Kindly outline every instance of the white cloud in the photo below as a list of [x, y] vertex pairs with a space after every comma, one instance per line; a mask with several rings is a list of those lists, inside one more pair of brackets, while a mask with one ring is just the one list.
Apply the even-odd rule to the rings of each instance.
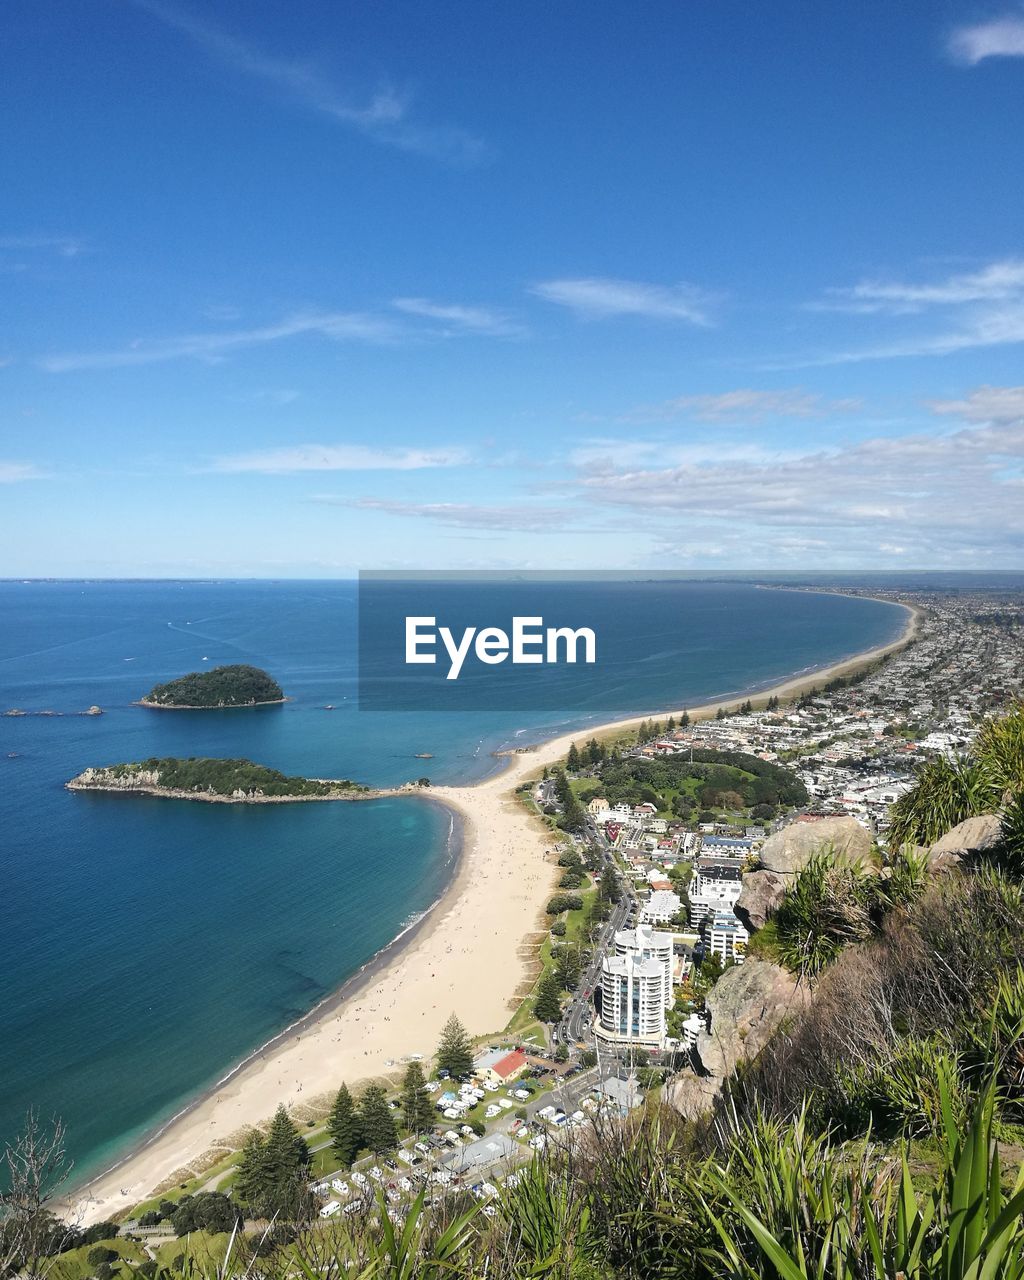
[[837, 412], [846, 412], [860, 407], [862, 402], [856, 399], [826, 400], [820, 394], [794, 388], [774, 391], [741, 389], [715, 394], [702, 394], [681, 396], [658, 404], [638, 407], [623, 416], [625, 421], [649, 422], [675, 419], [683, 417], [707, 423], [758, 422], [770, 417], [818, 418]]
[[298, 336], [313, 334], [338, 342], [351, 341], [388, 342], [399, 336], [395, 326], [386, 320], [365, 313], [315, 312], [293, 314], [276, 324], [257, 328], [203, 333], [160, 339], [140, 339], [126, 347], [112, 351], [60, 354], [42, 358], [37, 363], [49, 372], [61, 372], [134, 366], [187, 358], [210, 362], [221, 360], [230, 352]]
[[711, 294], [693, 285], [684, 283], [668, 286], [615, 279], [593, 278], [561, 279], [538, 283], [532, 287], [531, 292], [546, 300], [569, 308], [582, 318], [599, 319], [623, 316], [638, 316], [662, 320], [679, 320], [703, 327], [712, 324], [710, 313], [715, 300]]
[[527, 532], [544, 532], [563, 525], [573, 517], [570, 509], [560, 507], [519, 505], [506, 506], [463, 503], [419, 503], [385, 499], [363, 498], [352, 500], [337, 499], [329, 495], [316, 495], [313, 500], [334, 505], [343, 505], [401, 516], [423, 518], [437, 523], [456, 527]]
[[37, 251], [52, 252], [67, 258], [76, 257], [85, 250], [85, 242], [77, 237], [62, 235], [29, 234], [25, 235], [0, 235], [0, 251]]
[[305, 444], [232, 455], [216, 459], [210, 469], [217, 472], [238, 473], [284, 474], [321, 471], [412, 470], [465, 465], [470, 459], [465, 449], [455, 447], [427, 449], [409, 448], [377, 448], [369, 446], [344, 444]]
[[446, 336], [462, 333], [478, 334], [484, 336], [520, 336], [525, 331], [505, 313], [495, 309], [478, 306], [436, 303], [428, 299], [415, 297], [402, 297], [393, 300], [392, 305], [398, 310], [410, 315], [438, 322], [443, 325]]
[[[596, 437], [579, 442], [569, 453], [569, 460], [575, 466], [594, 473], [616, 471], [650, 464], [658, 467], [681, 466], [695, 466], [723, 459], [723, 449], [720, 440], [681, 443], [670, 440], [604, 437]], [[733, 442], [729, 445], [728, 457], [737, 461], [764, 463], [785, 455], [776, 450], [769, 450], [758, 444], [741, 444]]]
[[954, 415], [972, 422], [1004, 423], [1024, 420], [1024, 386], [1008, 387], [997, 387], [985, 385], [976, 389], [960, 400], [939, 400], [927, 402], [935, 413]]
[[809, 367], [861, 362], [869, 360], [953, 354], [962, 351], [1024, 342], [1024, 302], [1002, 307], [981, 309], [956, 322], [954, 327], [935, 334], [920, 334], [871, 347], [851, 350], [793, 363], [789, 367]]
[[34, 464], [25, 462], [5, 460], [0, 459], [0, 484], [8, 484], [47, 478], [45, 473]]
[[1024, 259], [1009, 258], [991, 263], [977, 271], [954, 275], [937, 282], [923, 283], [877, 280], [865, 280], [851, 287], [828, 290], [831, 300], [813, 305], [820, 308], [844, 310], [849, 309], [856, 313], [886, 312], [900, 314], [922, 311], [928, 307], [958, 305], [975, 302], [989, 302], [1020, 298], [1024, 290]]
[[936, 281], [927, 282], [869, 279], [850, 287], [829, 290], [826, 300], [810, 304], [812, 309], [897, 317], [927, 313], [934, 314], [934, 329], [891, 338], [867, 347], [850, 349], [777, 364], [769, 367], [796, 369], [892, 358], [947, 355], [962, 351], [1024, 342], [1024, 259], [1011, 257], [994, 261], [974, 271], [954, 274]]
[[1024, 17], [1012, 15], [972, 25], [961, 27], [953, 32], [949, 41], [949, 49], [954, 59], [973, 67], [988, 57], [1024, 57]]
[[157, 0], [130, 0], [137, 7], [190, 38], [208, 56], [237, 71], [274, 88], [302, 106], [387, 145], [454, 163], [477, 163], [487, 152], [482, 141], [460, 128], [420, 124], [408, 119], [408, 105], [389, 85], [382, 88], [365, 105], [354, 105], [325, 75], [308, 63], [265, 55], [236, 38], [185, 11]]
[[869, 439], [843, 447], [807, 450], [749, 459], [719, 457], [676, 464], [633, 462], [625, 455], [615, 464], [591, 464], [579, 473], [580, 486], [591, 500], [628, 508], [640, 519], [655, 517], [682, 521], [697, 541], [715, 529], [723, 536], [738, 537], [753, 549], [776, 543], [780, 530], [826, 541], [836, 558], [885, 546], [909, 549], [921, 564], [1017, 556], [1024, 550], [1024, 421], [1011, 423], [963, 428], [941, 435], [917, 434]]

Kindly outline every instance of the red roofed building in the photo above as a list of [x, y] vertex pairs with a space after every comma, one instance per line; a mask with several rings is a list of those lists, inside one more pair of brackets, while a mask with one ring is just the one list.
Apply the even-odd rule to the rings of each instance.
[[487, 1080], [498, 1085], [507, 1083], [517, 1078], [528, 1066], [526, 1055], [520, 1050], [507, 1051], [501, 1050], [490, 1050], [474, 1062], [474, 1073], [480, 1080]]

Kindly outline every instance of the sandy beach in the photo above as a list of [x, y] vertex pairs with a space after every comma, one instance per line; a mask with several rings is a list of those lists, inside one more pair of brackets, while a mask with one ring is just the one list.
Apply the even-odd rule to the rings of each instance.
[[[433, 1054], [443, 1022], [455, 1011], [474, 1037], [501, 1032], [531, 975], [530, 935], [544, 929], [543, 906], [557, 879], [551, 831], [513, 794], [517, 785], [563, 757], [574, 738], [608, 735], [634, 727], [648, 715], [578, 731], [504, 757], [505, 768], [472, 786], [431, 788], [429, 801], [449, 806], [462, 820], [462, 850], [456, 874], [441, 900], [418, 927], [335, 998], [234, 1073], [109, 1172], [75, 1192], [75, 1214], [82, 1222], [96, 1221], [122, 1211], [164, 1186], [194, 1175], [210, 1163], [209, 1151], [239, 1145], [244, 1128], [267, 1120], [280, 1102], [303, 1113], [339, 1086], [394, 1072], [386, 1064], [411, 1053]], [[908, 617], [904, 634], [892, 643], [749, 695], [742, 693], [689, 710], [691, 718], [705, 717], [750, 695], [756, 705], [771, 696], [791, 697], [837, 676], [848, 675], [907, 643], [916, 634], [919, 613], [906, 605]], [[678, 714], [682, 708], [668, 706], [660, 715]], [[410, 803], [424, 802], [412, 791]]]

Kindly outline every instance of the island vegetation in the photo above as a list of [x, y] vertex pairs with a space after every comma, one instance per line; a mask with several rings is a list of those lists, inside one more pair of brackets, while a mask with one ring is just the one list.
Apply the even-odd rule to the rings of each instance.
[[279, 684], [265, 670], [246, 664], [219, 666], [207, 671], [190, 673], [169, 682], [157, 685], [141, 700], [140, 705], [171, 709], [201, 710], [258, 706], [283, 702], [285, 696]]
[[315, 779], [288, 775], [246, 759], [197, 758], [152, 758], [142, 761], [87, 769], [67, 784], [69, 789], [146, 793], [184, 798], [243, 802], [358, 798], [370, 796], [369, 789], [348, 779]]

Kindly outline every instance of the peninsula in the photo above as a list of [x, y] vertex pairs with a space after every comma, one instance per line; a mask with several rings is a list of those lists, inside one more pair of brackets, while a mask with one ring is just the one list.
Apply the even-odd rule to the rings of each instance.
[[200, 710], [261, 706], [282, 703], [286, 698], [279, 684], [264, 670], [245, 664], [219, 666], [204, 672], [193, 672], [166, 683], [157, 685], [140, 701], [139, 705], [161, 709]]
[[315, 779], [288, 775], [245, 759], [179, 758], [151, 758], [144, 761], [87, 769], [65, 784], [68, 790], [137, 793], [173, 798], [223, 803], [275, 803], [318, 800], [350, 800], [375, 798], [383, 794], [346, 779]]

